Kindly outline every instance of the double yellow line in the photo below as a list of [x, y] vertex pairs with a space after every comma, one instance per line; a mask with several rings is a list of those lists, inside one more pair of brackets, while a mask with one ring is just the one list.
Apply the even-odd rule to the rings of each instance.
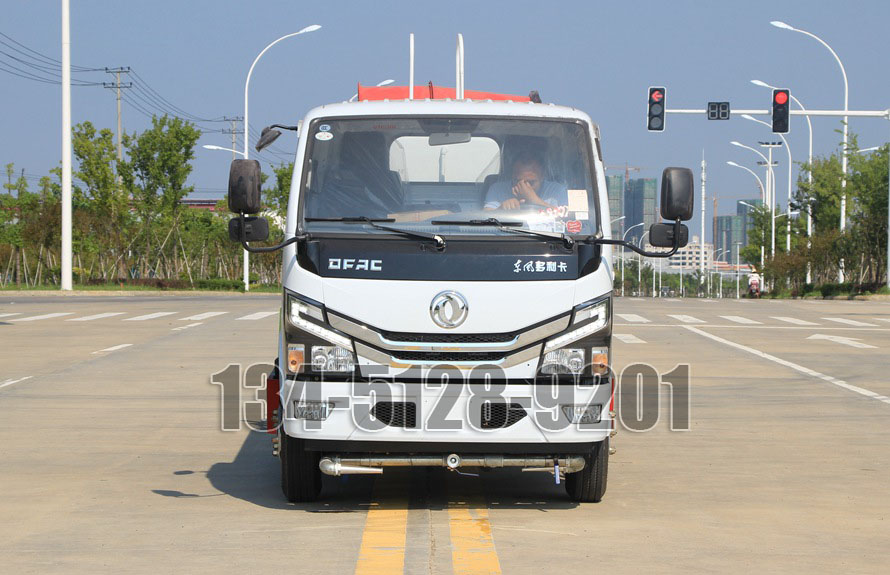
[[[390, 575], [404, 572], [407, 533], [409, 494], [404, 485], [399, 486], [379, 478], [375, 483], [371, 507], [367, 516], [356, 571], [356, 575]], [[453, 573], [457, 575], [499, 575], [501, 571], [492, 536], [487, 505], [481, 494], [481, 482], [463, 477], [462, 487], [471, 482], [477, 487], [469, 494], [455, 494], [448, 503], [448, 509]]]

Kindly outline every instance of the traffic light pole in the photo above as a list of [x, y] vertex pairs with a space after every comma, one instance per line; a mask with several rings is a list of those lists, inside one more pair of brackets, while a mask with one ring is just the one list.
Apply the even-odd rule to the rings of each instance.
[[[840, 110], [792, 110], [788, 113], [793, 116], [818, 116], [841, 117], [847, 116], [852, 117], [872, 117], [890, 119], [890, 109], [883, 110], [852, 110], [848, 111]], [[666, 109], [665, 114], [707, 115], [707, 109]], [[731, 114], [736, 115], [746, 114], [754, 116], [758, 115], [771, 116], [772, 111], [763, 109], [745, 109], [737, 110], [733, 109]]]

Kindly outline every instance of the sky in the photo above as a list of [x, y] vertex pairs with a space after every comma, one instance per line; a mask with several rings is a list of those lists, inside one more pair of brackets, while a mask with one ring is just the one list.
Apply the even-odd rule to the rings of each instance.
[[[732, 139], [750, 145], [775, 138], [768, 128], [735, 116], [728, 121], [707, 121], [704, 116], [668, 115], [664, 133], [648, 133], [645, 126], [647, 87], [666, 86], [667, 108], [705, 108], [707, 101], [729, 101], [734, 109], [768, 109], [771, 93], [749, 83], [753, 78], [788, 89], [810, 109], [842, 109], [844, 89], [840, 68], [828, 50], [812, 38], [768, 24], [777, 19], [818, 35], [839, 54], [849, 78], [849, 110], [881, 110], [890, 107], [886, 23], [890, 17], [890, 3], [879, 0], [843, 3], [820, 1], [555, 1], [397, 1], [351, 2], [346, 0], [237, 2], [218, 0], [156, 0], [148, 1], [71, 0], [71, 64], [87, 68], [131, 67], [134, 87], [124, 92], [123, 125], [126, 132], [142, 131], [151, 124], [145, 113], [163, 109], [206, 120], [243, 115], [245, 78], [252, 61], [270, 41], [314, 23], [322, 29], [285, 40], [270, 49], [257, 64], [250, 81], [250, 132], [272, 123], [296, 123], [312, 107], [352, 97], [358, 82], [369, 85], [388, 79], [408, 84], [408, 33], [415, 33], [415, 82], [453, 86], [456, 34], [464, 35], [466, 88], [520, 94], [538, 89], [544, 101], [576, 107], [586, 112], [600, 125], [605, 163], [641, 167], [632, 176], [658, 177], [666, 166], [689, 166], [700, 176], [702, 154], [707, 162], [707, 236], [709, 242], [713, 193], [718, 197], [718, 214], [735, 214], [735, 200], [760, 197], [756, 181], [748, 172], [726, 165], [731, 160], [760, 172], [755, 154], [728, 144]], [[7, 0], [1, 25], [0, 106], [4, 138], [0, 139], [0, 162], [24, 170], [32, 185], [59, 162], [61, 146], [61, 86], [12, 76], [10, 65], [35, 72], [12, 58], [29, 49], [61, 61], [61, 1]], [[116, 129], [115, 92], [99, 85], [72, 87], [73, 123], [90, 121], [99, 128]], [[197, 148], [190, 182], [201, 196], [223, 196], [231, 154]], [[876, 118], [851, 118], [849, 124], [863, 148], [888, 142], [890, 122]], [[814, 155], [828, 154], [840, 147], [840, 118], [813, 118]], [[806, 161], [808, 134], [804, 118], [792, 117], [789, 141], [794, 163]], [[198, 143], [231, 146], [227, 122], [201, 121], [206, 132]], [[286, 132], [265, 155], [265, 163], [285, 161], [296, 145], [294, 136]], [[787, 153], [777, 150], [777, 196], [782, 206], [787, 198]], [[98, 71], [73, 74], [85, 82], [113, 82], [111, 75]], [[692, 235], [700, 234], [700, 189], [696, 186], [696, 216], [690, 225]], [[51, 62], [45, 61], [44, 77], [53, 78]]]

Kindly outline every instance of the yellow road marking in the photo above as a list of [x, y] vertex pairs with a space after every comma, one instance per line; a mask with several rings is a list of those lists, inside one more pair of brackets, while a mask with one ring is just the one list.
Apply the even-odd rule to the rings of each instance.
[[373, 493], [374, 504], [368, 512], [355, 573], [361, 575], [388, 575], [402, 573], [404, 569], [408, 512], [408, 490], [404, 485], [400, 486], [379, 478], [375, 483]]
[[450, 501], [448, 506], [452, 554], [452, 564], [455, 575], [502, 574], [492, 536], [487, 505], [483, 497], [478, 495], [457, 497], [458, 501]]

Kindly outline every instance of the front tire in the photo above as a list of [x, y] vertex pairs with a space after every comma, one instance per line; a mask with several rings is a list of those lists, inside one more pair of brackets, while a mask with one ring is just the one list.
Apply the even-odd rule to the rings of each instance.
[[283, 492], [288, 501], [292, 503], [317, 501], [322, 486], [321, 473], [319, 467], [320, 453], [305, 449], [303, 440], [288, 436], [284, 431], [282, 422], [279, 430], [281, 473], [281, 484]]
[[606, 491], [608, 469], [609, 447], [609, 438], [595, 444], [588, 453], [584, 454], [585, 466], [583, 470], [566, 475], [565, 484], [567, 492], [572, 500], [580, 502], [600, 502]]

